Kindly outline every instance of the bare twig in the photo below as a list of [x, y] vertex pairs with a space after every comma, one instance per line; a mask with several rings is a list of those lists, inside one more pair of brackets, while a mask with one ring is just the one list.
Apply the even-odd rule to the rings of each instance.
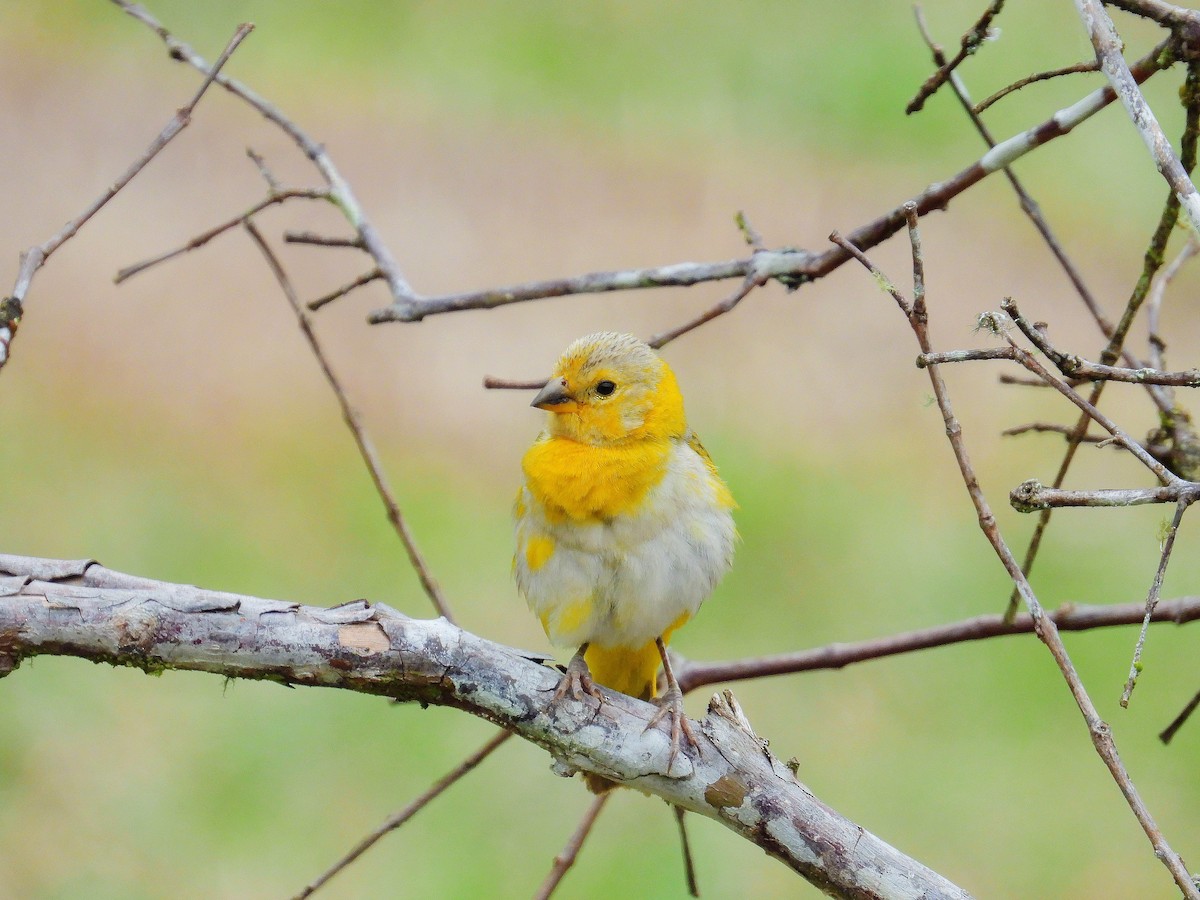
[[348, 853], [315, 879], [295, 896], [295, 900], [302, 900], [312, 895], [334, 876], [351, 864], [383, 837], [403, 825], [448, 788], [474, 769], [495, 750], [512, 736], [511, 731], [499, 730], [487, 743], [439, 780], [403, 809], [390, 816], [377, 828], [352, 848]]
[[685, 819], [686, 811], [680, 807], [671, 807], [676, 819], [680, 837], [681, 851], [684, 863], [685, 877], [689, 895], [696, 898], [700, 896], [696, 871]]
[[576, 829], [572, 834], [564, 848], [554, 858], [551, 870], [542, 884], [533, 896], [535, 900], [547, 900], [552, 895], [567, 872], [574, 863], [583, 844], [612, 793], [610, 790], [595, 796]]
[[515, 380], [492, 376], [485, 376], [483, 382], [483, 388], [488, 389], [535, 390], [539, 390], [546, 385], [546, 379], [534, 380]]
[[325, 305], [349, 293], [358, 288], [377, 280], [384, 278], [384, 273], [377, 268], [358, 276], [352, 281], [319, 298], [310, 301], [307, 306], [310, 311], [316, 312]]
[[1006, 334], [1005, 337], [1016, 350], [1016, 360], [1029, 371], [1043, 380], [1077, 406], [1082, 412], [1100, 425], [1114, 437], [1165, 485], [1171, 485], [1185, 482], [1152, 456], [1141, 444], [1129, 435], [1109, 417], [1097, 409], [1090, 401], [1085, 399], [1067, 384], [1053, 375], [1038, 363], [1031, 352], [1016, 345]]
[[653, 348], [660, 349], [668, 343], [710, 321], [734, 309], [754, 288], [763, 286], [767, 278], [748, 275], [738, 290], [698, 316], [679, 326], [651, 337], [646, 343]]
[[1164, 366], [1163, 355], [1166, 345], [1159, 326], [1161, 309], [1166, 290], [1184, 266], [1200, 249], [1200, 241], [1190, 239], [1184, 245], [1176, 257], [1154, 280], [1146, 299], [1146, 313], [1151, 365], [1160, 368]]
[[345, 238], [323, 236], [312, 232], [285, 231], [284, 236], [285, 242], [323, 246], [351, 248], [362, 250], [363, 246], [361, 239], [357, 237]]
[[1132, 122], [1143, 139], [1155, 162], [1156, 167], [1178, 197], [1183, 211], [1193, 231], [1200, 234], [1200, 196], [1141, 92], [1133, 75], [1121, 52], [1122, 43], [1100, 0], [1075, 0], [1075, 4], [1092, 42], [1101, 69], [1120, 98]]
[[[1178, 218], [1179, 198], [1170, 191], [1143, 258], [1142, 274], [1132, 291], [1117, 325], [1110, 330], [1096, 312], [1098, 322], [1108, 338], [1108, 343], [1100, 357], [1101, 364], [1113, 364], [1123, 352], [1128, 361], [1130, 355], [1122, 349], [1133, 322], [1147, 295], [1155, 274], [1161, 266], [1165, 250]], [[1195, 64], [1189, 63], [1182, 99], [1186, 108], [1186, 122], [1181, 142], [1183, 166], [1190, 171], [1196, 163], [1198, 137], [1200, 133], [1200, 100], [1197, 96], [1198, 77]], [[1052, 486], [1059, 489], [1065, 482], [1066, 476], [1088, 427], [1089, 417], [1085, 414], [1078, 419]], [[1023, 562], [1023, 569], [1028, 575], [1036, 559], [1053, 511], [1048, 508], [1040, 515], [1028, 544]], [[1174, 413], [1162, 389], [1148, 387], [1149, 394], [1161, 411], [1176, 421], [1184, 423], [1184, 417]], [[1089, 399], [1092, 405], [1097, 405], [1107, 383], [1102, 381], [1093, 385]], [[1010, 597], [1006, 615], [1011, 616], [1015, 614], [1020, 598], [1015, 588]]]
[[0, 303], [0, 369], [9, 359], [9, 349], [20, 321], [27, 292], [35, 274], [50, 256], [76, 233], [141, 171], [175, 137], [190, 124], [192, 113], [232, 54], [253, 29], [251, 24], [240, 25], [202, 83], [188, 102], [179, 109], [142, 155], [81, 213], [45, 242], [28, 249], [21, 254], [17, 278], [11, 294]]
[[[685, 693], [708, 685], [813, 671], [842, 669], [846, 666], [939, 647], [1035, 632], [1037, 626], [1032, 616], [1021, 612], [1010, 623], [1001, 614], [988, 614], [932, 627], [854, 642], [841, 642], [777, 655], [711, 662], [688, 660], [674, 654], [676, 678]], [[1122, 604], [1104, 605], [1068, 604], [1044, 614], [1062, 631], [1082, 631], [1139, 624], [1144, 619], [1145, 603], [1140, 601]], [[1200, 597], [1193, 596], [1161, 601], [1152, 613], [1152, 622], [1181, 624], [1200, 620]]]
[[129, 15], [149, 27], [166, 44], [171, 58], [185, 63], [210, 77], [227, 90], [247, 103], [288, 135], [321, 173], [327, 184], [330, 197], [354, 228], [362, 242], [363, 248], [374, 260], [377, 267], [384, 273], [394, 304], [401, 308], [415, 297], [415, 293], [403, 276], [391, 253], [364, 212], [349, 184], [334, 165], [324, 146], [310, 137], [276, 107], [240, 82], [216, 73], [191, 47], [176, 38], [144, 8], [127, 0], [110, 0]]
[[229, 219], [195, 236], [184, 244], [149, 258], [127, 266], [118, 271], [114, 277], [114, 283], [119, 284], [130, 278], [155, 266], [202, 247], [218, 236], [242, 225], [267, 208], [295, 199], [332, 200], [331, 196], [326, 189], [286, 189], [277, 193], [273, 193], [244, 212]]
[[955, 351], [946, 351], [920, 354], [916, 361], [917, 368], [925, 368], [932, 365], [985, 360], [1015, 360], [1015, 355], [1012, 348], [1004, 347]]
[[[1112, 325], [1107, 320], [1094, 296], [1083, 280], [1082, 275], [1068, 255], [1041, 212], [1039, 204], [1032, 198], [1011, 168], [1005, 167], [1004, 174], [1017, 197], [1022, 209], [1046, 244], [1107, 339], [1112, 334]], [[950, 76], [950, 84], [964, 111], [988, 147], [995, 147], [997, 142], [977, 110], [973, 107], [966, 86], [956, 71]], [[945, 65], [946, 59], [941, 47], [933, 39], [919, 4], [915, 9], [918, 29], [931, 52], [937, 65]]]
[[1171, 485], [1153, 488], [1082, 490], [1067, 490], [1044, 486], [1036, 480], [1029, 480], [1017, 486], [1010, 494], [1010, 502], [1014, 509], [1027, 513], [1050, 508], [1105, 507], [1125, 507], [1156, 503], [1178, 503], [1182, 501], [1193, 502], [1200, 494], [1200, 484], [1181, 481]]
[[[1001, 436], [1017, 436], [1028, 433], [1052, 433], [1061, 435], [1068, 438], [1074, 438], [1076, 427], [1050, 423], [1034, 422], [1005, 429], [1001, 432]], [[1078, 439], [1083, 443], [1098, 443], [1110, 440], [1098, 436], [1085, 434]], [[1045, 387], [1045, 383], [1038, 380], [1037, 385]]]
[[[714, 263], [682, 263], [651, 268], [601, 272], [450, 295], [426, 297], [377, 310], [368, 316], [371, 323], [418, 321], [427, 316], [472, 309], [489, 309], [513, 303], [587, 293], [690, 285], [734, 278], [776, 279], [791, 290], [831, 273], [851, 257], [840, 245], [820, 253], [797, 250], [760, 251], [747, 258]], [[992, 173], [1002, 170], [1027, 153], [1067, 133], [1117, 98], [1109, 85], [1095, 91], [1036, 126], [999, 143], [974, 164], [947, 179], [932, 184], [907, 203], [915, 203], [918, 216], [946, 208], [950, 201]], [[906, 226], [904, 203], [849, 233], [848, 240], [857, 247], [867, 249], [876, 246]], [[1139, 83], [1173, 62], [1167, 40], [1132, 66], [1133, 76]]]
[[[1109, 726], [1100, 716], [1073, 664], [1053, 620], [1046, 615], [1025, 575], [1000, 533], [993, 514], [980, 486], [966, 451], [961, 428], [953, 412], [939, 366], [933, 365], [927, 369], [939, 408], [942, 412], [946, 430], [968, 492], [976, 509], [980, 526], [1018, 590], [1033, 621], [1035, 632], [1051, 652], [1083, 716], [1093, 744], [1153, 847], [1156, 856], [1167, 867], [1181, 891], [1192, 900], [1200, 900], [1200, 893], [1192, 882], [1183, 861], [1169, 845], [1138, 792], [1119, 754]], [[891, 286], [885, 275], [856, 247], [835, 233], [830, 238], [852, 255], [882, 283]], [[926, 320], [910, 313], [906, 314], [923, 354], [931, 352]], [[909, 206], [906, 210], [910, 232], [917, 228], [916, 209]], [[1167, 482], [1179, 479], [1164, 470]], [[1024, 357], [1032, 357], [1027, 351], [1022, 351], [1022, 363], [1028, 365]], [[896, 297], [903, 311], [905, 305], [903, 298]], [[1042, 378], [1051, 376], [1031, 369]], [[914, 241], [914, 253], [920, 245]]]
[[380, 460], [355, 408], [351, 404], [317, 338], [308, 317], [305, 313], [294, 288], [274, 253], [251, 220], [247, 220], [243, 225], [262, 253], [296, 315], [299, 326], [338, 401], [345, 422], [350, 430], [375, 487], [384, 505], [387, 517], [402, 542], [410, 563], [427, 595], [440, 615], [453, 622], [449, 606], [418, 547], [385, 476]]
[[1182, 518], [1195, 495], [1182, 497], [1177, 504], [1175, 514], [1164, 539], [1159, 562], [1146, 601], [1145, 617], [1136, 643], [1128, 677], [1120, 701], [1121, 707], [1127, 707], [1142, 668], [1141, 658], [1151, 619], [1155, 607], [1159, 602], [1162, 584]]
[[949, 77], [957, 67], [969, 56], [975, 53], [987, 38], [992, 21], [1001, 10], [1004, 0], [992, 0], [974, 26], [963, 35], [959, 52], [951, 60], [940, 64], [933, 74], [929, 77], [906, 107], [906, 114], [912, 114], [921, 110], [927, 100]]
[[1093, 60], [1033, 74], [1018, 80], [993, 94], [971, 107], [972, 111], [977, 114], [981, 113], [1004, 97], [1031, 84], [1071, 74], [1075, 74], [1095, 72], [1099, 70], [1099, 64]]
[[1198, 692], [1185, 706], [1172, 722], [1158, 735], [1163, 744], [1167, 744], [1171, 741], [1176, 733], [1200, 705], [1200, 692]]

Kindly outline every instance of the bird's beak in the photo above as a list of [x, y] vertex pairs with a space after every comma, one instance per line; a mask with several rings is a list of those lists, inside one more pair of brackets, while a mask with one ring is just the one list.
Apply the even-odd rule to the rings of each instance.
[[574, 411], [579, 407], [575, 399], [567, 390], [565, 378], [553, 378], [540, 390], [531, 403], [533, 407], [556, 413], [565, 413]]

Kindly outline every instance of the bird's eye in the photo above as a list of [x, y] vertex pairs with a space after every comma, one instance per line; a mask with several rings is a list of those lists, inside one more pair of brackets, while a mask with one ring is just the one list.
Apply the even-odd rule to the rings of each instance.
[[615, 383], [609, 380], [602, 380], [596, 386], [596, 392], [602, 396], [608, 396], [612, 394], [616, 387]]

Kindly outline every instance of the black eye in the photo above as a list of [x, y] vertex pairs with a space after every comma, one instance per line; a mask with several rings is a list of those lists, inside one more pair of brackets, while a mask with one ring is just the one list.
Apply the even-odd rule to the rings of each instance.
[[616, 387], [614, 382], [607, 380], [602, 380], [596, 386], [596, 392], [602, 396], [607, 396], [612, 394]]

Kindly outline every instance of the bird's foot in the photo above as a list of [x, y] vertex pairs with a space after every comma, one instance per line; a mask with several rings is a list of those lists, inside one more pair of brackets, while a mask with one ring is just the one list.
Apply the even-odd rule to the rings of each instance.
[[552, 698], [552, 703], [559, 702], [569, 695], [576, 701], [580, 701], [585, 693], [602, 703], [602, 694], [592, 678], [581, 648], [570, 660]]
[[672, 684], [662, 695], [652, 701], [658, 708], [644, 730], [652, 729], [665, 717], [669, 716], [671, 721], [670, 752], [667, 769], [669, 774], [684, 740], [699, 754], [699, 744], [684, 713], [682, 692], [677, 684]]

